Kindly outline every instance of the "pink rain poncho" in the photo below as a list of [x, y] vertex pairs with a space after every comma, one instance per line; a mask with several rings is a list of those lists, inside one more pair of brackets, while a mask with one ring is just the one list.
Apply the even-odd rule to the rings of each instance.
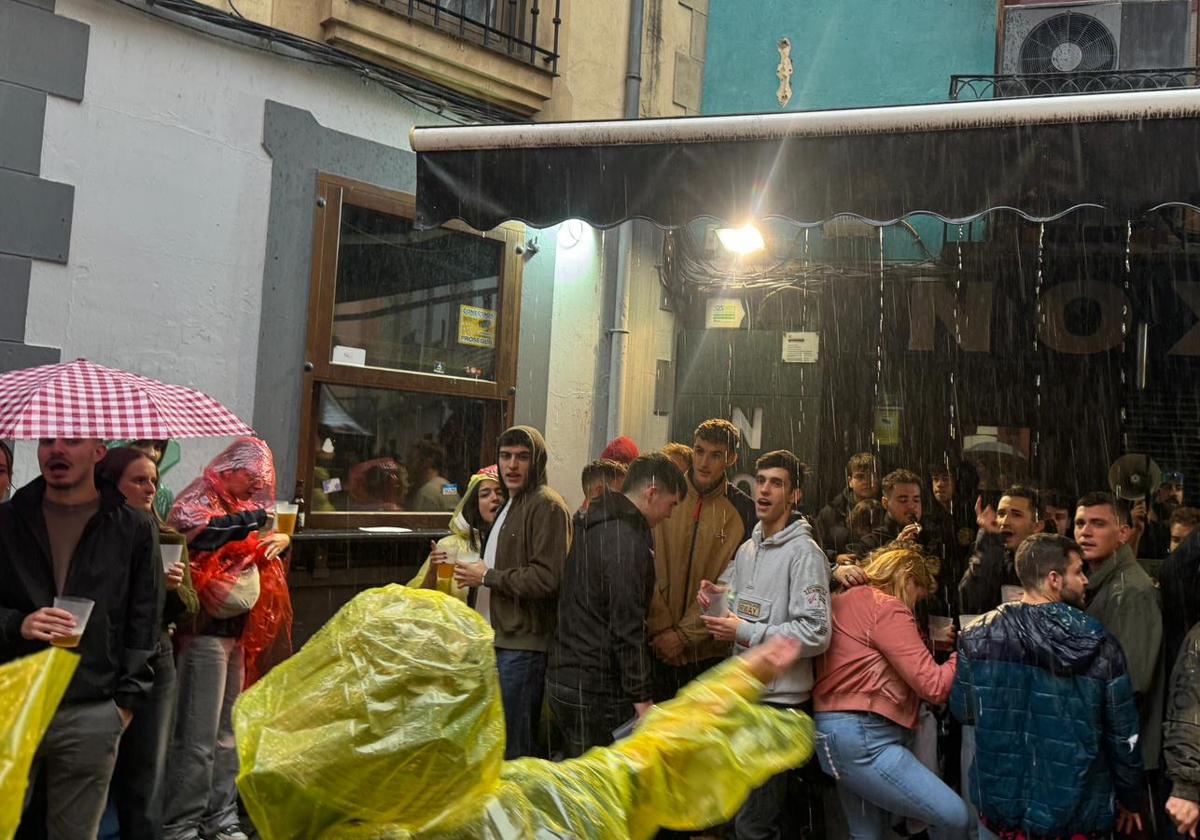
[[[229, 542], [212, 551], [189, 550], [192, 582], [206, 611], [215, 615], [251, 565], [258, 567], [261, 593], [249, 612], [241, 639], [246, 660], [246, 685], [252, 684], [259, 677], [259, 657], [282, 636], [290, 648], [292, 610], [286, 579], [286, 569], [281, 558], [268, 559], [265, 554], [268, 544], [260, 540], [257, 531], [243, 539]], [[203, 474], [180, 493], [171, 511], [169, 524], [187, 536], [189, 543], [215, 520], [242, 513], [266, 510], [272, 506], [275, 495], [275, 474], [272, 454], [265, 441], [249, 437], [236, 440], [208, 464]]]

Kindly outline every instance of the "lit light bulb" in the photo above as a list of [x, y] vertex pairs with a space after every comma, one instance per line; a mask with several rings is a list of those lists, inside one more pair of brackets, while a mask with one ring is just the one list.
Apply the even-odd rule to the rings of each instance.
[[765, 245], [763, 236], [753, 223], [748, 223], [739, 228], [719, 228], [716, 232], [718, 238], [723, 247], [729, 251], [738, 254], [748, 254], [763, 250]]

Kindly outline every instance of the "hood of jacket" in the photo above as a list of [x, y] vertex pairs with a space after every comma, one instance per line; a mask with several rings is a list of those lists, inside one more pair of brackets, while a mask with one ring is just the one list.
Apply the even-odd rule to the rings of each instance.
[[1103, 626], [1081, 610], [1063, 602], [1043, 605], [1031, 605], [1014, 602], [1002, 605], [984, 617], [984, 626], [994, 625], [1003, 617], [1005, 629], [1018, 637], [1026, 650], [1037, 650], [1052, 657], [1056, 666], [1072, 673], [1080, 674], [1086, 672], [1101, 650], [1106, 636]]
[[763, 547], [775, 547], [784, 545], [799, 537], [806, 536], [812, 537], [812, 530], [807, 520], [801, 515], [793, 513], [791, 518], [784, 528], [769, 537], [763, 537], [763, 524], [760, 520], [754, 527], [751, 537], [756, 545]]
[[478, 505], [478, 490], [483, 481], [492, 481], [504, 486], [497, 472], [487, 472], [495, 469], [494, 465], [477, 472], [470, 477], [466, 490], [452, 514], [449, 529], [455, 535], [470, 542], [472, 537], [472, 527], [463, 513], [471, 505]]
[[[547, 480], [546, 472], [548, 455], [546, 443], [541, 433], [533, 427], [521, 425], [508, 428], [502, 437], [515, 433], [524, 436], [531, 451], [531, 462], [532, 468], [521, 493], [546, 484]], [[500, 464], [499, 446], [497, 446], [496, 463]]]

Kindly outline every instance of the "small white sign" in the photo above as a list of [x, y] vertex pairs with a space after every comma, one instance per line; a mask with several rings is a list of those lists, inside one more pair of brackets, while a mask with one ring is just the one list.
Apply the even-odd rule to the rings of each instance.
[[361, 366], [365, 366], [366, 360], [366, 349], [339, 345], [335, 345], [333, 349], [331, 361], [334, 364]]
[[713, 298], [708, 301], [706, 311], [706, 328], [718, 328], [735, 329], [740, 328], [745, 316], [745, 310], [740, 300], [736, 298]]
[[817, 363], [819, 355], [819, 334], [815, 332], [785, 332], [783, 336], [782, 353], [782, 360], [786, 363]]

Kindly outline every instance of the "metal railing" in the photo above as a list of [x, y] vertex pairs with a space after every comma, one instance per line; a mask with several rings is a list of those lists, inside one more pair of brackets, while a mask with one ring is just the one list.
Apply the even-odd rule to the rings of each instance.
[[549, 11], [549, 1], [535, 0], [358, 0], [393, 14], [403, 17], [489, 49], [509, 55], [528, 64], [546, 69], [557, 76], [562, 0], [553, 0], [553, 15], [548, 29], [540, 18]]
[[950, 100], [972, 100], [1014, 97], [1096, 93], [1200, 86], [1200, 67], [1187, 67], [1032, 74], [988, 75], [951, 75], [949, 96]]

